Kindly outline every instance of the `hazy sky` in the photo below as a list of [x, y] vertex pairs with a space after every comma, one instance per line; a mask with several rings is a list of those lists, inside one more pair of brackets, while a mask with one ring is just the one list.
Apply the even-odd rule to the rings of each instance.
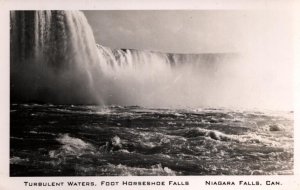
[[89, 23], [92, 27], [97, 43], [114, 48], [128, 48], [154, 50], [167, 52], [190, 53], [213, 52], [229, 52], [257, 50], [257, 47], [263, 45], [265, 49], [274, 48], [274, 43], [280, 45], [280, 48], [286, 49], [291, 43], [291, 17], [287, 12], [245, 11], [201, 10], [195, 11], [147, 11], [144, 10], [140, 11], [84, 11]]

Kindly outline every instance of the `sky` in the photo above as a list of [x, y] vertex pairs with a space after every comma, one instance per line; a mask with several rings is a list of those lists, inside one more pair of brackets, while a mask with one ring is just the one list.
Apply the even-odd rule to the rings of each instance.
[[157, 51], [177, 53], [192, 53], [215, 52], [234, 52], [255, 51], [263, 45], [266, 50], [274, 48], [274, 42], [281, 49], [287, 49], [291, 42], [291, 14], [281, 11], [241, 11], [219, 10], [178, 11], [140, 10], [111, 10], [103, 11], [84, 11], [89, 23], [93, 30], [95, 37], [97, 43], [114, 48], [125, 48], [151, 50]]

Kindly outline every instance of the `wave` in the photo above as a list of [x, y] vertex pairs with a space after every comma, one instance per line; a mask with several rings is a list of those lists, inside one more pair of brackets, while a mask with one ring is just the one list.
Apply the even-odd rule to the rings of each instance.
[[93, 145], [78, 138], [68, 136], [70, 135], [68, 134], [62, 134], [64, 135], [60, 135], [56, 140], [62, 144], [62, 146], [57, 150], [55, 150], [49, 151], [49, 156], [52, 158], [63, 158], [67, 156], [80, 156], [84, 154], [94, 154], [92, 153], [96, 151], [96, 149]]
[[25, 159], [15, 156], [13, 157], [11, 157], [10, 160], [10, 164], [19, 164], [25, 162], [29, 162], [29, 159], [25, 158]]
[[176, 172], [172, 170], [167, 167], [162, 167], [162, 165], [161, 164], [153, 165], [149, 168], [137, 167], [132, 167], [120, 164], [116, 165], [112, 164], [109, 164], [105, 166], [98, 169], [101, 170], [97, 172], [99, 172], [103, 175], [104, 174], [108, 176], [114, 175], [123, 176], [172, 176], [176, 175]]
[[114, 164], [110, 164], [109, 162], [109, 164], [101, 166], [96, 167], [92, 167], [84, 166], [80, 165], [76, 166], [76, 171], [82, 175], [86, 175], [87, 176], [91, 175], [112, 176], [172, 176], [176, 175], [177, 172], [176, 172], [172, 170], [167, 167], [162, 167], [161, 164], [153, 165], [152, 166], [148, 168], [140, 167], [134, 167], [128, 166], [121, 164], [116, 165]]

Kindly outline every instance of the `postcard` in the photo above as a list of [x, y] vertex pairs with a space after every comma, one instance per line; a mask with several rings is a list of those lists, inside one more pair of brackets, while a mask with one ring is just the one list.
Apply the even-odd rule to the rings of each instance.
[[298, 106], [299, 89], [297, 43], [299, 38], [296, 8], [298, 4], [293, 1], [261, 3], [231, 1], [226, 4], [215, 1], [196, 2], [192, 1], [159, 2], [139, 1], [73, 1], [61, 3], [54, 1], [37, 2], [32, 0], [27, 2], [2, 2], [1, 9], [1, 40], [1, 69], [1, 128], [1, 155], [0, 190], [19, 189], [199, 189], [300, 189], [299, 175]]

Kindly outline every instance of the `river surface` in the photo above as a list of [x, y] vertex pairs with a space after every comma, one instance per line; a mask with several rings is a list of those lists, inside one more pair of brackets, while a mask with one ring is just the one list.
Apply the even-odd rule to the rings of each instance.
[[269, 112], [205, 108], [206, 109], [153, 109], [134, 106], [124, 107], [118, 106], [54, 105], [48, 104], [11, 104], [10, 153], [10, 176], [132, 176], [203, 175], [280, 175], [293, 174], [293, 112]]

